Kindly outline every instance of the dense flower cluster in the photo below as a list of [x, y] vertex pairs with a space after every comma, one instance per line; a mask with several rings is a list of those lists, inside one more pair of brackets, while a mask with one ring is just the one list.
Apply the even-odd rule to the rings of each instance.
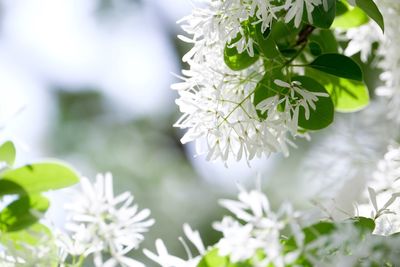
[[[222, 233], [223, 236], [216, 245], [221, 255], [228, 256], [232, 262], [251, 260], [257, 262], [256, 266], [286, 266], [292, 264], [299, 257], [304, 240], [304, 236], [299, 223], [300, 213], [293, 210], [289, 204], [282, 205], [281, 209], [276, 213], [271, 210], [269, 202], [266, 196], [259, 190], [248, 191], [241, 189], [238, 197], [239, 201], [227, 200], [221, 200], [220, 204], [234, 214], [236, 218], [228, 216], [224, 217], [222, 221], [214, 224], [214, 228]], [[294, 236], [299, 249], [289, 253], [284, 253], [284, 248], [281, 241], [284, 230], [290, 229]], [[264, 252], [265, 259], [256, 259], [259, 252]]]
[[[96, 181], [93, 185], [86, 177], [81, 179], [82, 194], [80, 193], [74, 198], [74, 202], [68, 205], [66, 209], [70, 212], [69, 221], [66, 226], [70, 234], [68, 235], [61, 235], [58, 239], [59, 246], [67, 253], [74, 256], [85, 256], [94, 253], [94, 266], [116, 266], [119, 264], [123, 266], [134, 267], [143, 267], [143, 264], [125, 255], [133, 249], [137, 249], [143, 238], [143, 233], [147, 232], [148, 228], [154, 224], [154, 219], [148, 219], [151, 212], [147, 209], [139, 211], [137, 204], [132, 205], [133, 201], [133, 196], [128, 191], [115, 197], [113, 191], [113, 183], [111, 173], [96, 176]], [[103, 260], [104, 254], [110, 255], [109, 259]]]
[[[268, 109], [268, 113], [274, 114], [261, 121], [253, 102], [255, 87], [262, 78], [265, 71], [261, 60], [243, 70], [233, 71], [224, 63], [224, 49], [227, 44], [232, 48], [236, 48], [239, 53], [247, 51], [250, 56], [254, 55], [253, 46], [254, 40], [246, 34], [241, 24], [251, 18], [254, 20], [253, 25], [261, 24], [261, 31], [265, 31], [283, 10], [285, 22], [294, 21], [298, 27], [303, 14], [303, 8], [307, 11], [309, 19], [312, 19], [310, 15], [315, 6], [322, 5], [326, 6], [326, 1], [316, 0], [300, 0], [272, 1], [248, 0], [244, 1], [234, 0], [223, 1], [219, 0], [207, 1], [206, 7], [194, 9], [191, 15], [181, 20], [182, 27], [189, 37], [185, 36], [178, 36], [184, 41], [193, 45], [192, 49], [183, 57], [183, 61], [189, 64], [189, 70], [183, 70], [182, 83], [173, 84], [172, 88], [178, 91], [179, 97], [176, 102], [183, 114], [174, 126], [188, 130], [181, 141], [185, 143], [196, 140], [198, 154], [207, 154], [207, 159], [212, 160], [221, 159], [226, 162], [229, 158], [237, 160], [244, 158], [248, 160], [275, 152], [283, 152], [288, 155], [287, 144], [291, 143], [287, 135], [289, 130], [293, 136], [298, 136], [297, 127], [297, 121], [289, 111], [298, 108], [287, 101], [287, 112], [278, 115], [277, 108], [277, 101], [274, 97], [267, 101], [270, 105], [264, 105], [263, 110]], [[312, 102], [318, 100], [311, 96], [300, 105], [313, 107]], [[303, 97], [305, 90], [298, 85], [292, 88]]]
[[398, 44], [400, 40], [400, 29], [398, 26], [398, 18], [400, 14], [400, 5], [399, 1], [383, 0], [376, 1], [385, 21], [385, 30], [384, 35], [375, 23], [371, 22], [360, 27], [348, 30], [346, 34], [350, 41], [348, 46], [344, 52], [348, 55], [352, 55], [361, 52], [361, 58], [365, 63], [372, 51], [372, 47], [374, 43], [379, 43], [377, 54], [377, 66], [383, 70], [379, 78], [385, 83], [376, 90], [377, 95], [387, 98], [389, 100], [388, 113], [388, 117], [399, 123], [400, 119], [398, 115], [400, 108], [400, 54], [398, 48]]

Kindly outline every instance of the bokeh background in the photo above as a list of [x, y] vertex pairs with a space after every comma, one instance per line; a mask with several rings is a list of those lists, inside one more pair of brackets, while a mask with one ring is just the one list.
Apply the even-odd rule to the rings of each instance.
[[[131, 191], [140, 207], [150, 209], [157, 222], [146, 235], [146, 240], [141, 246], [154, 250], [155, 237], [163, 238], [172, 254], [186, 255], [177, 238], [183, 235], [182, 224], [187, 222], [200, 231], [206, 245], [214, 243], [218, 236], [212, 229], [211, 223], [222, 218], [225, 211], [217, 205], [218, 198], [235, 198], [238, 183], [249, 188], [255, 187], [257, 175], [261, 177], [263, 187], [275, 207], [287, 199], [302, 208], [311, 208], [320, 198], [333, 199], [338, 192], [350, 198], [356, 198], [357, 194], [348, 192], [361, 187], [365, 176], [384, 153], [386, 144], [376, 132], [372, 122], [360, 118], [371, 117], [370, 113], [337, 114], [335, 125], [312, 135], [312, 142], [297, 139], [298, 149], [293, 149], [289, 159], [276, 155], [252, 162], [250, 168], [244, 163], [230, 162], [227, 169], [223, 164], [206, 162], [203, 156], [195, 157], [193, 145], [182, 145], [179, 140], [184, 132], [171, 127], [180, 115], [174, 101], [177, 95], [169, 86], [177, 80], [172, 73], [180, 73], [182, 55], [190, 48], [176, 39], [176, 35], [181, 33], [177, 20], [190, 13], [193, 4], [187, 0], [0, 0], [0, 125], [5, 125], [1, 139], [13, 139], [19, 147], [18, 165], [50, 157], [67, 161], [84, 175], [93, 179], [98, 172], [113, 172], [116, 192]], [[51, 194], [52, 202], [49, 217], [61, 228], [64, 218], [60, 206], [68, 199], [64, 193]], [[343, 187], [344, 182], [337, 180], [339, 172], [341, 178], [354, 179], [353, 187]], [[141, 259], [151, 266], [139, 250], [131, 254], [136, 258]], [[379, 108], [373, 108], [372, 116], [377, 116]], [[376, 77], [369, 75], [369, 81], [372, 85]], [[356, 169], [354, 164], [371, 167]], [[360, 123], [372, 124], [360, 129]]]

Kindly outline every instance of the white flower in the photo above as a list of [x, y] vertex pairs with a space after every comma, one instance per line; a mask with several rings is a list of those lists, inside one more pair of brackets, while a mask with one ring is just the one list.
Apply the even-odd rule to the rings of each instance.
[[[69, 222], [66, 227], [72, 234], [72, 242], [64, 240], [65, 248], [70, 254], [74, 255], [82, 253], [86, 256], [87, 254], [94, 253], [94, 262], [96, 266], [115, 266], [119, 264], [123, 266], [131, 266], [135, 267], [144, 266], [143, 264], [123, 256], [133, 249], [137, 249], [143, 238], [143, 233], [147, 231], [150, 226], [154, 224], [154, 219], [148, 219], [150, 212], [147, 208], [139, 212], [136, 204], [132, 205], [133, 201], [133, 196], [128, 192], [123, 193], [114, 197], [112, 177], [110, 173], [103, 175], [99, 174], [96, 178], [96, 182], [92, 185], [87, 178], [81, 178], [81, 184], [82, 192], [74, 198], [74, 202], [66, 207], [70, 214]], [[102, 252], [108, 253], [112, 257], [104, 262], [102, 256]]]
[[372, 47], [374, 43], [383, 41], [383, 37], [382, 32], [375, 22], [370, 22], [366, 24], [359, 27], [353, 28], [346, 30], [346, 37], [350, 40], [344, 52], [344, 54], [348, 56], [352, 56], [360, 52], [361, 60], [365, 63], [367, 62], [370, 55], [372, 51]]
[[299, 248], [303, 246], [304, 236], [298, 222], [300, 214], [293, 211], [291, 207], [286, 204], [282, 206], [281, 210], [276, 213], [271, 211], [268, 200], [264, 194], [258, 190], [253, 190], [249, 192], [240, 187], [239, 201], [227, 200], [221, 200], [221, 204], [235, 215], [237, 219], [225, 216], [221, 222], [214, 223], [214, 228], [222, 233], [223, 236], [216, 245], [221, 256], [229, 256], [232, 262], [236, 262], [245, 261], [251, 259], [256, 262], [260, 261], [256, 256], [258, 251], [263, 251], [266, 258], [259, 262], [260, 266], [267, 266], [271, 264], [275, 266], [285, 266], [295, 261], [299, 255], [300, 249], [287, 254], [283, 253], [283, 247], [281, 241], [283, 230], [289, 228], [292, 233]]
[[400, 15], [400, 1], [380, 0], [377, 4], [382, 13], [385, 20], [385, 31], [383, 39], [378, 50], [378, 54], [381, 58], [378, 65], [384, 72], [379, 76], [384, 83], [384, 85], [376, 89], [376, 94], [389, 100], [388, 109], [388, 117], [398, 123], [400, 123], [400, 116], [398, 116], [400, 108], [400, 52], [398, 48], [398, 44], [400, 41], [400, 28], [398, 24], [398, 18]]
[[400, 231], [400, 222], [399, 218], [400, 210], [400, 148], [397, 146], [390, 146], [387, 153], [385, 154], [383, 159], [378, 162], [377, 169], [372, 176], [372, 177], [368, 182], [365, 194], [370, 202], [368, 203], [364, 203], [357, 208], [365, 214], [361, 215], [373, 217], [376, 222], [375, 234], [388, 235]]
[[[256, 157], [267, 156], [275, 152], [282, 152], [285, 156], [289, 154], [288, 145], [293, 145], [287, 132], [294, 136], [302, 136], [298, 133], [297, 120], [300, 106], [313, 108], [316, 97], [315, 93], [309, 94], [300, 88], [298, 84], [291, 84], [290, 88], [300, 96], [296, 106], [292, 106], [288, 98], [283, 99], [285, 107], [284, 113], [277, 110], [281, 100], [276, 98], [267, 100], [268, 106], [264, 105], [262, 109], [267, 109], [268, 115], [266, 119], [260, 119], [254, 106], [253, 102], [255, 87], [262, 78], [265, 71], [261, 59], [242, 71], [234, 71], [228, 68], [224, 61], [224, 49], [226, 45], [237, 48], [238, 52], [247, 51], [250, 56], [254, 56], [253, 45], [254, 41], [244, 31], [241, 23], [256, 18], [252, 24], [261, 24], [261, 31], [265, 31], [276, 17], [277, 12], [287, 8], [292, 13], [298, 5], [298, 1], [279, 1], [275, 2], [262, 0], [216, 0], [207, 2], [206, 8], [194, 8], [192, 14], [181, 20], [183, 30], [190, 36], [178, 36], [184, 41], [193, 45], [192, 49], [183, 57], [183, 61], [189, 64], [189, 70], [183, 70], [182, 82], [172, 85], [173, 89], [177, 90], [179, 97], [176, 102], [183, 114], [174, 126], [188, 130], [180, 141], [184, 143], [196, 141], [197, 154], [206, 154], [208, 160], [215, 160], [220, 159], [225, 162], [231, 159], [240, 160], [244, 158], [248, 161]], [[321, 0], [303, 0], [309, 12]]]
[[[319, 5], [322, 4], [321, 0], [286, 0], [285, 5], [285, 9], [288, 10], [288, 11], [285, 17], [285, 22], [287, 23], [294, 19], [294, 23], [296, 27], [299, 27], [303, 16], [303, 11], [305, 7], [307, 13], [309, 22], [312, 23], [313, 19], [311, 14], [314, 9], [314, 7]], [[327, 5], [325, 1], [324, 4], [325, 9], [327, 9]]]
[[154, 253], [146, 249], [143, 250], [144, 254], [149, 258], [163, 267], [196, 267], [198, 264], [202, 256], [205, 254], [206, 250], [198, 232], [199, 231], [193, 231], [188, 224], [184, 224], [183, 228], [186, 236], [189, 241], [194, 245], [200, 255], [193, 257], [190, 250], [188, 246], [185, 242], [183, 238], [179, 238], [185, 248], [189, 259], [185, 260], [180, 258], [169, 254], [162, 240], [158, 239], [156, 241], [156, 246], [157, 254]]

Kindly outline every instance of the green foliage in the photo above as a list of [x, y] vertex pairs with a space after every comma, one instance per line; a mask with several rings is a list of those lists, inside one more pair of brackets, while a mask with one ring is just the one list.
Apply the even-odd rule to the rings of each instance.
[[308, 65], [308, 67], [330, 74], [340, 77], [354, 80], [358, 81], [362, 81], [363, 77], [361, 69], [355, 61], [348, 57], [340, 54], [329, 53], [331, 54], [325, 54], [321, 55]]
[[[326, 12], [322, 4], [315, 7], [312, 13], [312, 16], [313, 20], [311, 24], [312, 25], [319, 28], [328, 29], [330, 28], [335, 18], [336, 12], [336, 0], [327, 0], [328, 2], [328, 9]], [[306, 13], [303, 18], [304, 22], [308, 22], [308, 17], [307, 19]]]
[[305, 111], [303, 107], [300, 107], [299, 121], [298, 122], [299, 126], [305, 129], [310, 130], [317, 130], [322, 129], [326, 127], [332, 123], [334, 118], [334, 106], [331, 98], [330, 98], [328, 93], [322, 85], [313, 79], [309, 77], [305, 76], [297, 76], [292, 78], [293, 81], [297, 81], [301, 82], [301, 87], [312, 92], [325, 93], [329, 96], [325, 97], [318, 97], [318, 101], [315, 102], [316, 108], [315, 110], [310, 109], [310, 116], [308, 121], [305, 116]]
[[384, 21], [383, 17], [381, 13], [376, 5], [373, 0], [356, 0], [356, 2], [357, 6], [361, 9], [372, 19], [377, 23], [382, 30], [383, 32], [384, 30]]
[[313, 78], [317, 80], [323, 85], [330, 95], [334, 104], [336, 111], [341, 112], [355, 112], [360, 110], [366, 107], [369, 103], [369, 93], [368, 89], [364, 83], [358, 81], [337, 77], [333, 75], [327, 74], [320, 75], [321, 73], [312, 69], [307, 69], [306, 74]]
[[369, 20], [368, 16], [363, 12], [360, 8], [356, 7], [353, 8], [349, 7], [348, 11], [341, 15], [335, 18], [335, 19], [332, 25], [333, 28], [346, 29], [348, 29], [361, 26], [361, 25], [366, 24]]
[[238, 35], [230, 44], [226, 44], [224, 51], [224, 61], [227, 66], [231, 69], [235, 71], [239, 71], [247, 68], [253, 64], [257, 61], [259, 57], [258, 56], [257, 51], [253, 51], [256, 53], [255, 54], [254, 56], [250, 56], [246, 49], [241, 53], [240, 54], [236, 48], [237, 47], [230, 47], [242, 37], [239, 33]]
[[322, 54], [322, 49], [320, 45], [316, 42], [311, 42], [308, 44], [310, 52], [313, 56], [318, 56]]
[[[6, 172], [0, 174], [0, 196], [7, 194], [17, 194], [21, 195], [28, 194], [36, 194], [45, 191], [63, 188], [73, 185], [79, 181], [79, 175], [69, 166], [60, 162], [48, 162], [44, 163], [38, 163], [24, 166], [17, 169], [5, 171]], [[4, 185], [14, 185], [12, 187]]]
[[0, 243], [5, 244], [9, 244], [11, 243], [14, 247], [18, 248], [21, 244], [22, 241], [25, 244], [33, 245], [37, 245], [43, 237], [50, 238], [53, 236], [49, 228], [42, 224], [38, 223], [34, 223], [24, 229], [16, 231], [5, 232], [1, 233], [0, 238]]
[[215, 248], [206, 253], [201, 260], [197, 266], [198, 267], [227, 267], [229, 261], [227, 257], [223, 257], [218, 255], [218, 249]]
[[331, 30], [321, 29], [319, 29], [314, 31], [312, 35], [309, 36], [309, 41], [315, 42], [319, 44], [323, 53], [337, 53], [338, 51], [338, 44], [336, 40], [335, 36]]
[[16, 155], [16, 150], [14, 144], [10, 141], [8, 141], [6, 142], [0, 146], [0, 162], [6, 162], [8, 166], [12, 166], [14, 163]]
[[49, 204], [48, 199], [40, 195], [30, 195], [28, 196], [23, 196], [19, 198], [11, 203], [0, 212], [0, 232], [6, 232], [17, 231], [25, 228], [37, 222], [39, 218], [38, 214], [41, 214], [47, 211]]

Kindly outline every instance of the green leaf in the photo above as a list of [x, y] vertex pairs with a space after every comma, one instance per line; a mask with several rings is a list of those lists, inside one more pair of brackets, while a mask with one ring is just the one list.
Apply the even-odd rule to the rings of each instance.
[[[69, 166], [63, 163], [57, 162], [47, 162], [45, 163], [38, 163], [26, 166], [13, 170], [6, 171], [0, 174], [0, 196], [7, 194], [18, 194], [22, 195], [27, 194], [36, 194], [45, 191], [67, 187], [79, 182], [79, 177], [75, 170], [74, 170]], [[15, 186], [10, 188], [10, 184]]]
[[384, 33], [384, 19], [381, 13], [376, 5], [373, 0], [356, 0], [356, 5], [360, 8], [371, 18], [377, 23]]
[[[266, 72], [264, 76], [258, 83], [255, 88], [253, 100], [254, 107], [256, 107], [259, 103], [268, 98], [276, 95], [282, 91], [282, 88], [276, 85], [273, 81], [276, 79], [284, 80], [284, 76], [281, 70], [277, 68], [277, 64], [268, 61], [265, 65], [265, 70]], [[257, 110], [257, 115], [258, 113], [259, 118], [265, 120], [267, 117], [267, 113], [261, 113], [261, 111]]]
[[321, 55], [322, 54], [322, 50], [320, 45], [316, 42], [312, 42], [314, 41], [310, 42], [308, 46], [309, 46], [310, 51], [312, 55], [317, 56]]
[[[316, 108], [315, 110], [310, 108], [310, 116], [308, 121], [305, 116], [305, 111], [303, 107], [300, 107], [300, 111], [298, 123], [299, 126], [305, 129], [312, 130], [317, 130], [325, 128], [333, 122], [334, 116], [334, 105], [331, 98], [329, 97], [318, 97], [318, 101], [315, 102]], [[311, 92], [325, 93], [328, 94], [328, 93], [322, 85], [313, 79], [309, 77], [305, 76], [298, 76], [292, 78], [293, 81], [297, 81], [301, 82], [301, 87]]]
[[349, 11], [349, 9], [350, 5], [346, 2], [341, 1], [343, 0], [338, 0], [336, 3], [336, 17], [340, 16], [344, 14]]
[[[330, 235], [336, 228], [335, 224], [331, 222], [323, 221], [304, 228], [302, 230], [304, 234], [304, 245], [306, 245], [314, 241], [321, 236], [328, 235]], [[285, 251], [288, 252], [298, 249], [295, 238], [293, 236], [288, 239], [288, 240], [284, 242]]]
[[247, 51], [246, 50], [241, 53], [237, 51], [236, 47], [231, 47], [230, 48], [228, 44], [225, 46], [224, 53], [224, 60], [227, 66], [231, 69], [235, 71], [239, 71], [247, 68], [256, 62], [259, 58], [255, 50], [255, 54], [253, 57], [249, 55]]
[[37, 222], [40, 218], [36, 216], [33, 212], [43, 213], [49, 208], [49, 203], [48, 199], [40, 195], [32, 195], [28, 196], [23, 196], [16, 200], [11, 203], [0, 212], [0, 231], [5, 232], [17, 231], [25, 228]]
[[373, 219], [364, 217], [354, 217], [356, 218], [352, 218], [353, 222], [353, 223], [361, 232], [365, 233], [371, 233], [374, 231], [375, 227], [375, 223]]
[[0, 238], [0, 243], [6, 245], [11, 243], [17, 250], [21, 243], [32, 245], [38, 244], [41, 240], [43, 236], [46, 236], [50, 239], [52, 236], [50, 229], [44, 225], [39, 223], [35, 223], [24, 229], [17, 231], [7, 232], [1, 233]]
[[228, 263], [229, 262], [227, 257], [219, 256], [218, 251], [219, 250], [215, 248], [205, 254], [197, 266], [198, 267], [226, 267]]
[[323, 74], [319, 72], [312, 69], [306, 69], [306, 75], [310, 76], [321, 83], [330, 94], [332, 99], [335, 106], [335, 110], [341, 112], [353, 112], [361, 110], [369, 104], [369, 93], [368, 89], [364, 83], [352, 80], [341, 78], [331, 75], [327, 74]]
[[[330, 28], [335, 18], [336, 12], [336, 0], [328, 0], [328, 10], [326, 11], [321, 3], [320, 5], [319, 5], [315, 7], [312, 13], [313, 22], [310, 24], [312, 25], [319, 28], [328, 29]], [[303, 16], [303, 19], [306, 22], [308, 22], [306, 12], [304, 12], [306, 20]]]
[[315, 42], [319, 44], [321, 48], [323, 53], [337, 53], [338, 51], [338, 44], [334, 35], [331, 30], [318, 29], [320, 30], [315, 30], [311, 36], [309, 36], [309, 40]]
[[355, 61], [348, 57], [343, 55], [331, 53], [332, 54], [325, 54], [321, 55], [308, 65], [307, 66], [329, 74], [331, 74], [339, 77], [346, 78], [359, 81], [363, 80], [362, 72], [361, 69]]
[[369, 93], [368, 89], [364, 83], [352, 80], [330, 76], [330, 82], [324, 86], [332, 97], [333, 103], [334, 101], [336, 111], [343, 112], [353, 112], [358, 111], [366, 107], [369, 103]]
[[338, 17], [336, 17], [332, 25], [333, 28], [344, 29], [348, 29], [361, 26], [361, 25], [366, 24], [369, 20], [368, 16], [359, 8], [355, 7], [350, 10], [342, 15]]
[[8, 166], [12, 166], [14, 164], [16, 156], [16, 150], [14, 144], [10, 141], [8, 141], [6, 142], [0, 146], [0, 162], [6, 162]]

